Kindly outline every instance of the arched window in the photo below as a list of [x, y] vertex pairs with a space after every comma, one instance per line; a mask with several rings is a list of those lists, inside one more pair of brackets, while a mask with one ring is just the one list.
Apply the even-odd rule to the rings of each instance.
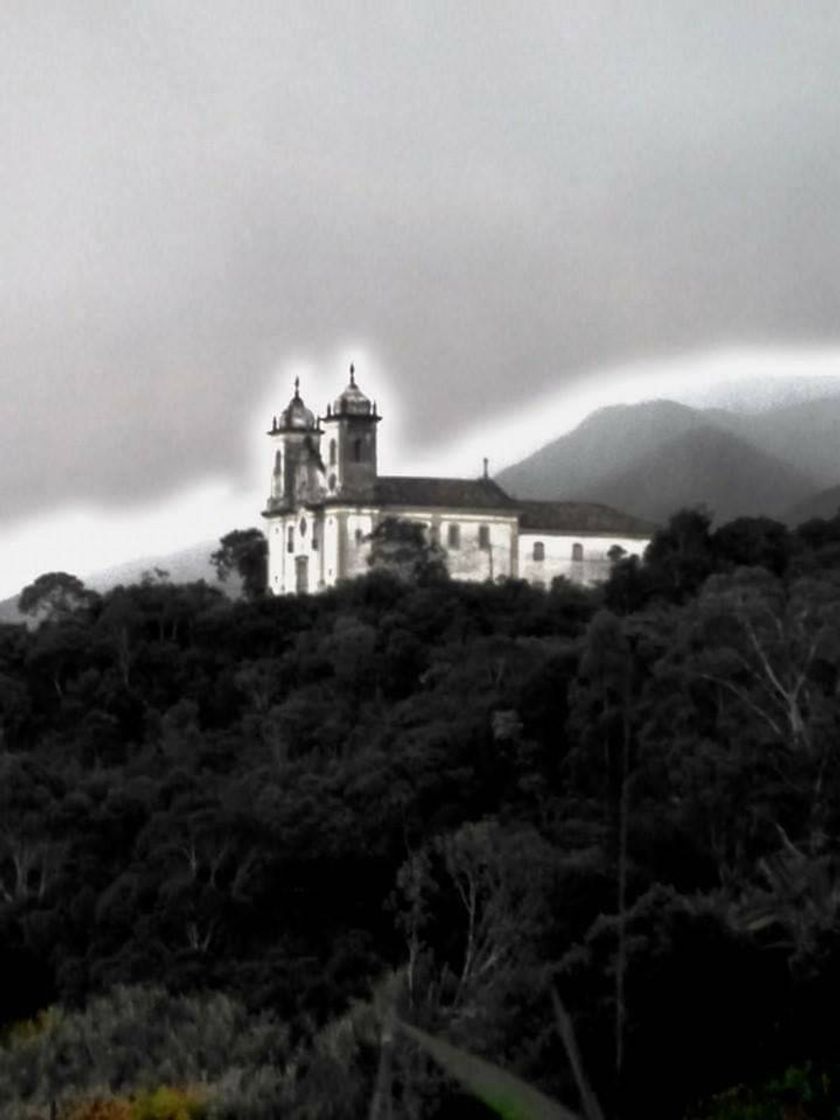
[[480, 525], [478, 532], [478, 544], [479, 548], [485, 550], [490, 547], [490, 529], [488, 525]]
[[456, 523], [451, 523], [448, 525], [447, 538], [447, 544], [450, 549], [460, 549], [460, 526]]
[[292, 526], [289, 526], [287, 533], [287, 552], [292, 553], [294, 552], [294, 530]]
[[360, 437], [353, 441], [353, 460], [359, 463], [362, 459], [362, 453], [363, 443]]
[[337, 456], [337, 445], [335, 439], [331, 439], [329, 446], [329, 462], [330, 466], [334, 466], [336, 464]]
[[544, 542], [540, 541], [534, 541], [532, 556], [533, 560], [539, 562], [544, 561], [545, 557], [545, 553]]
[[305, 518], [301, 518], [299, 525], [299, 530], [301, 537], [305, 536], [307, 528], [307, 524]]
[[572, 562], [579, 562], [583, 561], [584, 557], [583, 545], [580, 543], [574, 543], [572, 546]]

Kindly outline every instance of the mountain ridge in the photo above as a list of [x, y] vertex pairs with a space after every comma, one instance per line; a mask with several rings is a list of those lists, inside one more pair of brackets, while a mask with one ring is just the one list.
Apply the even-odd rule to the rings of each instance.
[[773, 409], [753, 413], [735, 412], [715, 407], [699, 409], [665, 398], [628, 405], [609, 405], [590, 414], [575, 428], [498, 474], [497, 482], [519, 499], [601, 501], [646, 519], [659, 520], [683, 506], [706, 504], [719, 521], [742, 515], [766, 515], [788, 520], [791, 511], [840, 479], [840, 457], [837, 452], [835, 432], [840, 430], [840, 394], [812, 400], [787, 402]]

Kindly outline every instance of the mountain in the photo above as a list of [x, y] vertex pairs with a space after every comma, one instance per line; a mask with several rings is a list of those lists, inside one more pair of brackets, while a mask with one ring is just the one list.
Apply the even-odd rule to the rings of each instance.
[[710, 425], [686, 432], [657, 446], [623, 469], [594, 483], [585, 497], [661, 523], [678, 508], [703, 504], [709, 507], [718, 523], [747, 515], [783, 516], [789, 507], [802, 500], [813, 490], [813, 480], [776, 457], [763, 452], [737, 436]]
[[746, 438], [767, 452], [785, 460], [799, 470], [814, 477], [818, 484], [826, 487], [835, 484], [840, 477], [840, 396], [830, 396], [819, 399], [799, 402], [756, 414], [728, 414], [735, 418], [735, 429]]
[[168, 579], [174, 583], [184, 583], [204, 580], [212, 585], [217, 582], [216, 571], [210, 560], [211, 553], [220, 547], [218, 539], [199, 543], [170, 554], [142, 558], [111, 567], [83, 577], [85, 584], [94, 590], [101, 592], [121, 584], [139, 583], [145, 573], [153, 573], [156, 568], [168, 572]]
[[500, 472], [496, 480], [514, 497], [551, 500], [558, 499], [573, 500], [590, 498], [593, 487], [619, 473], [646, 455], [679, 436], [707, 426], [718, 414], [718, 410], [699, 410], [668, 400], [658, 400], [636, 405], [615, 405], [596, 410], [571, 432], [561, 437], [514, 465]]
[[783, 519], [791, 526], [796, 526], [814, 518], [827, 519], [833, 519], [840, 511], [840, 485], [835, 485], [821, 491], [798, 503], [787, 510]]
[[661, 520], [680, 507], [704, 503], [720, 521], [744, 514], [783, 517], [788, 510], [840, 475], [835, 433], [840, 429], [840, 396], [822, 399], [802, 401], [755, 413], [737, 413], [719, 409], [696, 409], [667, 399], [599, 409], [573, 430], [498, 475], [499, 483], [519, 498], [599, 501], [649, 519]]

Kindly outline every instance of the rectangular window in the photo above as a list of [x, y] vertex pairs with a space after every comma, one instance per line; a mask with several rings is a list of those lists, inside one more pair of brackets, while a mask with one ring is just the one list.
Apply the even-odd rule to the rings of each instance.
[[533, 560], [538, 562], [543, 561], [545, 557], [544, 542], [540, 541], [535, 541], [533, 547]]
[[488, 525], [480, 525], [478, 532], [478, 542], [479, 548], [485, 550], [490, 547], [490, 529]]
[[448, 547], [451, 549], [460, 549], [460, 526], [455, 523], [450, 523], [448, 526], [447, 541]]
[[584, 558], [583, 545], [579, 543], [574, 543], [572, 547], [572, 560], [575, 562], [581, 562]]

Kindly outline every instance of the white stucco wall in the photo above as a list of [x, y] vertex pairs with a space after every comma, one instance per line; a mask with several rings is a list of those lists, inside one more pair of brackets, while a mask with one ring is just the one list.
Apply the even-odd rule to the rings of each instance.
[[[533, 583], [548, 586], [555, 577], [563, 576], [577, 583], [592, 584], [608, 577], [610, 568], [609, 551], [617, 545], [627, 554], [641, 556], [648, 544], [650, 539], [578, 534], [541, 533], [528, 531], [519, 533], [519, 576]], [[542, 561], [534, 559], [534, 546], [542, 542], [545, 557]], [[582, 550], [582, 560], [575, 559], [575, 544]]]
[[[423, 526], [428, 535], [435, 537], [444, 549], [450, 573], [454, 578], [477, 581], [515, 575], [517, 566], [517, 521], [513, 518], [490, 518], [481, 515], [463, 514], [450, 516], [428, 509], [389, 508], [386, 513], [379, 509], [348, 506], [328, 508], [324, 522], [323, 575], [325, 586], [332, 586], [340, 579], [357, 577], [369, 572], [370, 536], [378, 522], [385, 516], [408, 520]], [[448, 546], [450, 524], [458, 524], [461, 544], [456, 548]], [[489, 534], [489, 547], [479, 547], [480, 526], [486, 526]]]
[[[268, 570], [269, 588], [275, 595], [297, 591], [297, 558], [305, 558], [307, 562], [308, 591], [317, 591], [325, 587], [325, 538], [322, 514], [315, 515], [306, 510], [269, 519], [268, 526], [269, 558]], [[287, 550], [289, 529], [292, 533], [292, 551]], [[301, 525], [305, 526], [305, 531], [301, 532]]]
[[[480, 581], [508, 577], [517, 574], [517, 536], [518, 526], [515, 519], [503, 518], [492, 518], [480, 515], [459, 514], [455, 515], [440, 514], [437, 520], [438, 540], [446, 554], [449, 573], [455, 580]], [[459, 545], [453, 548], [449, 542], [449, 527], [456, 524], [459, 532]], [[480, 542], [480, 530], [483, 525], [488, 528], [489, 544], [484, 548]]]
[[[387, 515], [417, 522], [438, 540], [445, 552], [451, 577], [461, 580], [480, 581], [514, 576], [548, 588], [553, 578], [561, 575], [577, 583], [592, 584], [608, 577], [610, 566], [609, 551], [617, 545], [627, 554], [641, 555], [648, 543], [647, 539], [579, 534], [520, 532], [515, 519], [428, 510], [389, 509]], [[304, 511], [268, 519], [267, 532], [269, 543], [269, 588], [275, 594], [295, 593], [297, 586], [297, 557], [307, 557], [310, 592], [335, 585], [339, 580], [363, 575], [369, 571], [370, 536], [383, 511], [348, 506], [330, 508], [317, 514]], [[459, 548], [449, 546], [449, 525], [459, 526]], [[480, 526], [488, 527], [489, 547], [479, 546]], [[534, 544], [543, 544], [544, 560], [534, 560]], [[287, 534], [290, 527], [293, 534], [293, 552], [287, 551]], [[582, 560], [575, 559], [575, 544], [582, 548]], [[317, 530], [319, 547], [313, 548], [313, 529]], [[306, 533], [299, 532], [302, 518], [306, 523]]]

